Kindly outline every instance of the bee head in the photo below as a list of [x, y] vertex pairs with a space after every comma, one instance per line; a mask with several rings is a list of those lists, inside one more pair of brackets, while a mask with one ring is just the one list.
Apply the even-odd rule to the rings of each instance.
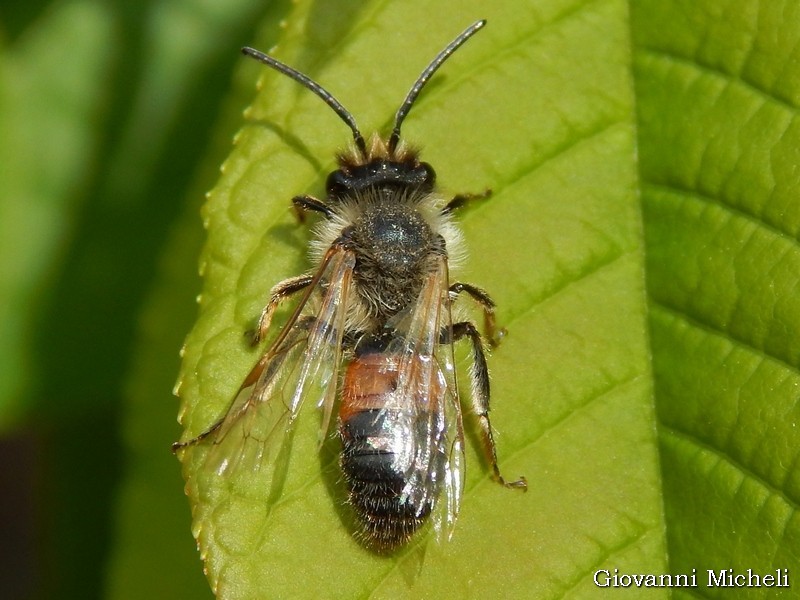
[[339, 168], [327, 177], [326, 189], [329, 200], [343, 200], [349, 198], [363, 196], [371, 189], [412, 190], [426, 194], [433, 191], [437, 175], [430, 164], [419, 161], [419, 152], [402, 143], [391, 152], [387, 141], [374, 134], [371, 139], [367, 153], [362, 153], [356, 148], [338, 156]]

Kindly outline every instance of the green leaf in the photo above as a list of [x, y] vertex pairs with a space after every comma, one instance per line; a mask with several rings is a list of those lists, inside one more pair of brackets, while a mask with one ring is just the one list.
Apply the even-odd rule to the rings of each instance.
[[[499, 319], [510, 335], [490, 358], [494, 377], [493, 419], [498, 433], [500, 466], [509, 478], [524, 473], [532, 485], [526, 495], [493, 484], [474, 444], [467, 453], [468, 476], [460, 520], [452, 542], [438, 546], [426, 535], [393, 556], [382, 558], [357, 544], [332, 451], [316, 452], [318, 421], [309, 406], [299, 420], [281, 496], [273, 500], [259, 480], [222, 482], [202, 469], [203, 446], [187, 452], [184, 468], [194, 512], [194, 526], [210, 581], [220, 598], [297, 597], [521, 597], [584, 596], [598, 591], [591, 578], [596, 569], [659, 573], [667, 570], [646, 324], [643, 244], [637, 192], [634, 119], [627, 12], [624, 2], [550, 2], [476, 5], [372, 3], [338, 20], [327, 6], [299, 4], [274, 55], [323, 83], [353, 112], [364, 131], [386, 130], [400, 100], [425, 64], [474, 18], [487, 17], [489, 26], [447, 62], [420, 98], [404, 127], [405, 138], [423, 145], [423, 158], [436, 168], [442, 189], [451, 194], [493, 188], [493, 197], [459, 216], [472, 257], [457, 277], [487, 287], [499, 304]], [[321, 194], [336, 150], [348, 142], [349, 132], [317, 98], [285, 77], [264, 69], [259, 94], [203, 213], [209, 235], [202, 261], [204, 280], [200, 316], [186, 343], [181, 390], [186, 438], [201, 433], [219, 417], [258, 356], [244, 340], [275, 282], [305, 270], [306, 231], [295, 223], [288, 200], [298, 193]]]
[[[647, 241], [647, 273], [659, 433], [671, 568], [676, 572], [733, 569], [767, 573], [800, 567], [800, 519], [796, 510], [800, 496], [800, 402], [800, 305], [797, 286], [800, 269], [798, 185], [800, 181], [800, 73], [797, 68], [800, 16], [800, 2], [645, 2], [637, 3], [633, 14], [643, 207]], [[766, 592], [753, 588], [749, 597], [766, 597]]]

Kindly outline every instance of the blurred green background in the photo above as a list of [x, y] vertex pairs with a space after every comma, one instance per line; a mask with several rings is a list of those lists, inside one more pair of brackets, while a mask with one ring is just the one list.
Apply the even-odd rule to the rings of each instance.
[[[196, 314], [195, 297], [201, 288], [196, 266], [203, 235], [198, 208], [214, 181], [253, 88], [257, 66], [243, 65], [244, 74], [235, 72], [241, 46], [254, 41], [257, 23], [272, 23], [259, 37], [267, 46], [277, 33], [277, 18], [289, 3], [174, 1], [90, 1], [0, 3], [0, 310], [0, 538], [0, 569], [4, 598], [94, 598], [125, 594], [125, 576], [115, 575], [114, 530], [125, 499], [157, 489], [182, 489], [179, 465], [168, 449], [181, 432], [175, 420], [179, 402], [170, 393], [179, 365], [178, 349]], [[153, 530], [153, 551], [162, 544], [158, 532], [174, 527], [186, 544], [170, 554], [194, 579], [187, 583], [178, 576], [152, 583], [152, 589], [176, 597], [210, 596], [189, 531], [189, 508], [178, 492], [170, 518], [151, 513], [141, 523]], [[137, 389], [148, 402], [148, 425], [164, 443], [145, 451], [154, 461], [142, 466], [142, 486], [120, 488], [128, 466], [125, 449], [136, 445], [131, 424], [140, 408], [130, 402]], [[150, 365], [132, 362], [137, 355], [159, 356]], [[158, 295], [160, 282], [169, 282], [169, 301]], [[142, 561], [155, 554], [144, 549]], [[137, 565], [146, 579], [147, 565]]]

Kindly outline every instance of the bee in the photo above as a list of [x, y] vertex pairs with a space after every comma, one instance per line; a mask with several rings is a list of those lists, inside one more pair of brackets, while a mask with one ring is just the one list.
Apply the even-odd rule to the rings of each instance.
[[436, 191], [436, 173], [400, 136], [401, 126], [423, 87], [447, 58], [486, 24], [483, 19], [468, 27], [438, 54], [417, 79], [396, 114], [392, 132], [386, 139], [374, 133], [367, 143], [350, 113], [325, 89], [305, 75], [267, 55], [246, 46], [243, 53], [292, 78], [325, 101], [353, 132], [354, 145], [338, 156], [338, 168], [327, 176], [325, 200], [308, 195], [295, 196], [293, 203], [299, 214], [318, 213], [323, 216], [310, 247], [313, 271], [275, 284], [254, 333], [254, 344], [266, 337], [275, 309], [290, 296], [301, 298], [287, 323], [245, 379], [226, 414], [199, 436], [173, 444], [175, 452], [211, 439], [207, 467], [223, 477], [238, 469], [259, 470], [277, 440], [291, 430], [302, 404], [310, 398], [322, 408], [321, 440], [326, 439], [337, 404], [337, 425], [341, 446], [340, 465], [363, 543], [381, 553], [407, 543], [433, 513], [436, 528], [450, 537], [458, 514], [464, 478], [464, 426], [454, 370], [453, 345], [464, 338], [470, 342], [472, 402], [494, 480], [507, 487], [526, 490], [527, 480], [506, 481], [500, 473], [489, 415], [490, 385], [483, 338], [477, 327], [468, 320], [453, 322], [451, 308], [456, 299], [465, 294], [483, 310], [485, 335], [492, 344], [501, 334], [495, 323], [495, 303], [485, 291], [471, 284], [450, 281], [450, 257], [457, 253], [460, 236], [451, 214], [471, 199], [488, 195], [457, 195], [448, 201]]

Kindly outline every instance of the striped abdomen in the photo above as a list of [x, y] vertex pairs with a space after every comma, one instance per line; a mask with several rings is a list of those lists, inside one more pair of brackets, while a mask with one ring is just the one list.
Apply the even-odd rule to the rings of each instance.
[[443, 390], [440, 384], [418, 385], [416, 394], [398, 391], [398, 356], [375, 351], [357, 355], [348, 366], [344, 378], [339, 416], [339, 431], [343, 444], [341, 465], [348, 487], [350, 501], [359, 519], [366, 543], [380, 550], [389, 550], [406, 542], [428, 517], [440, 492], [446, 460], [442, 442], [443, 425], [437, 416]]

